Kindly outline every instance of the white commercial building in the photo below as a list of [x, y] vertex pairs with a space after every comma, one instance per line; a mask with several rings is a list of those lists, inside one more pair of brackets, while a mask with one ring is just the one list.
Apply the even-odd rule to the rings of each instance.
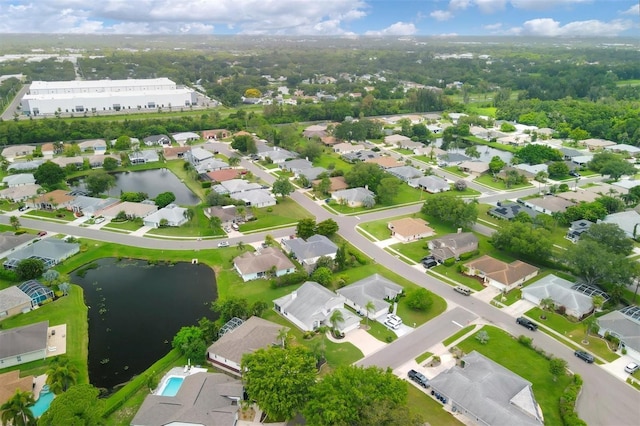
[[172, 81], [167, 78], [151, 79], [72, 81], [34, 81], [30, 86], [29, 90], [22, 100], [22, 111], [28, 115], [53, 115], [58, 111], [62, 113], [76, 113], [112, 111], [143, 110], [174, 107], [178, 108], [197, 104], [196, 94], [192, 89], [178, 86]]

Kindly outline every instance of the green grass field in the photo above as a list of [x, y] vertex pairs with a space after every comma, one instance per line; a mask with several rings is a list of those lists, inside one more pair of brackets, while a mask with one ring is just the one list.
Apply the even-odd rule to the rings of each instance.
[[441, 426], [462, 426], [463, 424], [448, 412], [444, 410], [443, 406], [438, 402], [421, 390], [409, 383], [408, 386], [408, 406], [411, 412], [421, 415], [426, 424]]
[[240, 225], [240, 232], [253, 232], [273, 228], [296, 225], [300, 219], [311, 217], [310, 213], [289, 198], [281, 199], [279, 197], [275, 206], [265, 208], [253, 209], [254, 214], [256, 221], [250, 221]]
[[484, 174], [473, 180], [476, 182], [495, 189], [502, 190], [506, 190], [511, 191], [519, 189], [528, 188], [532, 186], [531, 184], [527, 182], [525, 183], [511, 186], [511, 188], [507, 188], [504, 182], [499, 179], [494, 181], [493, 176]]
[[475, 328], [475, 325], [472, 325], [465, 327], [443, 341], [443, 345], [448, 346], [460, 338], [468, 333]]

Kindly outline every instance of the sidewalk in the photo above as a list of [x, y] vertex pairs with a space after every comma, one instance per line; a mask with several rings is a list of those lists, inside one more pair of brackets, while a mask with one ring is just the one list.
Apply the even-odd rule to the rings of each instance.
[[[386, 346], [386, 343], [380, 341], [374, 337], [365, 330], [361, 328], [348, 332], [343, 339], [337, 340], [332, 337], [330, 332], [326, 334], [327, 338], [331, 341], [339, 344], [344, 342], [348, 342], [354, 345], [362, 352], [365, 357], [373, 353]], [[374, 319], [369, 321], [375, 321]]]

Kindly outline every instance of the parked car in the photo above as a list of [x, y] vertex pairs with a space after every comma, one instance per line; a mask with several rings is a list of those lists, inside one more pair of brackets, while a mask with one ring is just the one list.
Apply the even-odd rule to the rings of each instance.
[[454, 286], [454, 291], [455, 291], [464, 295], [468, 296], [471, 294], [471, 290], [468, 288], [461, 286], [456, 286], [455, 288]]
[[394, 314], [388, 314], [387, 316], [387, 320], [389, 321], [402, 323], [403, 322], [401, 318], [398, 316]]
[[640, 370], [640, 366], [634, 362], [631, 362], [625, 366], [624, 371], [630, 374], [632, 374], [638, 370], [639, 368]]
[[221, 241], [223, 242], [219, 242], [217, 246], [220, 247], [229, 247], [229, 242], [227, 241]]
[[401, 322], [386, 320], [383, 324], [389, 328], [395, 330], [399, 329], [402, 324]]
[[429, 269], [438, 265], [437, 261], [436, 260], [433, 256], [426, 256], [428, 257], [424, 257], [421, 261], [422, 265], [427, 269]]
[[569, 172], [569, 175], [573, 177], [580, 177], [581, 175], [580, 173], [574, 170], [573, 170]]
[[421, 386], [425, 388], [429, 388], [430, 384], [428, 383], [428, 379], [424, 375], [420, 373], [415, 370], [412, 369], [408, 371], [408, 377], [413, 381], [417, 383]]
[[105, 221], [105, 218], [103, 217], [99, 217], [94, 220], [95, 225], [96, 224], [99, 224]]
[[18, 209], [20, 212], [25, 211], [29, 209], [29, 206], [25, 205], [22, 206], [18, 208], [20, 209]]
[[46, 234], [47, 236], [47, 231], [40, 231], [39, 233], [38, 231], [38, 236], [41, 237], [45, 236]]
[[576, 357], [577, 357], [583, 360], [587, 363], [592, 363], [596, 360], [595, 359], [593, 355], [585, 351], [581, 350], [576, 350], [574, 353]]
[[536, 331], [538, 327], [539, 326], [530, 320], [524, 317], [520, 317], [516, 319], [516, 322], [526, 328], [527, 328], [532, 331]]

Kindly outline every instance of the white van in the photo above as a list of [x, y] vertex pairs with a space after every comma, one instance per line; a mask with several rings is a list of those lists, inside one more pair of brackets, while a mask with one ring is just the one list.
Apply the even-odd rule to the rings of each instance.
[[454, 291], [455, 291], [464, 295], [469, 296], [471, 293], [470, 289], [460, 286], [456, 286], [455, 288], [454, 286]]

